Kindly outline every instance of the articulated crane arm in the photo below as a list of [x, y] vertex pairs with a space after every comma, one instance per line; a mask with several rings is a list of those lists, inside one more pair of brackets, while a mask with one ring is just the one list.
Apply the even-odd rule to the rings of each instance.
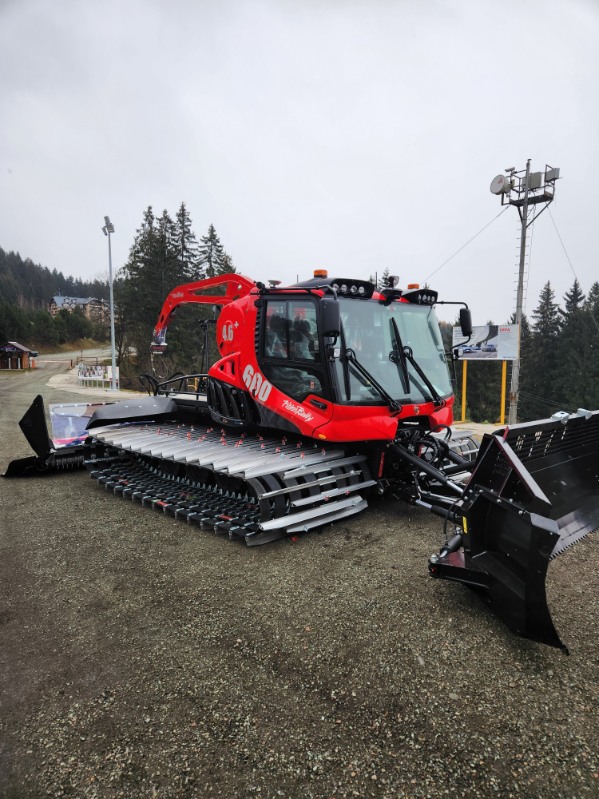
[[155, 327], [150, 350], [155, 353], [163, 353], [166, 349], [166, 333], [171, 317], [180, 304], [196, 303], [223, 306], [248, 294], [257, 284], [245, 276], [233, 273], [227, 273], [215, 277], [178, 286], [169, 293], [164, 302]]

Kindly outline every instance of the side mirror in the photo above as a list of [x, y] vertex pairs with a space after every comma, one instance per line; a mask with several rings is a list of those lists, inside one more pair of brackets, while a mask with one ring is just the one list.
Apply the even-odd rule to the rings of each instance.
[[471, 313], [470, 309], [466, 308], [461, 308], [459, 312], [459, 317], [461, 330], [463, 337], [469, 337], [472, 335], [473, 331]]
[[321, 300], [321, 314], [322, 336], [337, 338], [340, 334], [340, 326], [341, 322], [340, 315], [340, 306], [338, 300], [327, 297]]

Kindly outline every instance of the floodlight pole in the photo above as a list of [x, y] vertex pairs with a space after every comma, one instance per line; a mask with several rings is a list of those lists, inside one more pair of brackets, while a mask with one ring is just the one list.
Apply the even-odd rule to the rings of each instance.
[[526, 253], [526, 241], [528, 221], [528, 210], [530, 175], [530, 159], [528, 159], [526, 167], [524, 200], [521, 211], [521, 233], [519, 267], [516, 306], [516, 322], [518, 333], [516, 357], [513, 363], [510, 387], [510, 400], [508, 416], [508, 424], [517, 424], [517, 417], [519, 394], [520, 357], [521, 341], [521, 327], [523, 312], [523, 291]]
[[[546, 165], [544, 173], [530, 173], [530, 159], [527, 159], [526, 170], [517, 171], [513, 166], [505, 170], [506, 175], [498, 175], [492, 182], [490, 188], [492, 193], [501, 196], [501, 205], [516, 205], [521, 221], [521, 232], [519, 266], [516, 306], [516, 324], [518, 328], [518, 336], [516, 357], [513, 364], [510, 388], [510, 399], [508, 421], [510, 425], [517, 423], [519, 391], [521, 332], [523, 313], [524, 280], [526, 257], [526, 243], [528, 226], [553, 202], [555, 191], [555, 181], [560, 177], [560, 170]], [[529, 205], [535, 205], [544, 203], [544, 207], [529, 220]]]
[[111, 391], [117, 391], [116, 372], [116, 360], [115, 337], [114, 305], [112, 264], [111, 251], [111, 234], [115, 231], [114, 226], [111, 222], [108, 216], [104, 216], [105, 224], [101, 229], [108, 238], [109, 268], [109, 297], [110, 317], [111, 339], [111, 359], [112, 363], [111, 386]]

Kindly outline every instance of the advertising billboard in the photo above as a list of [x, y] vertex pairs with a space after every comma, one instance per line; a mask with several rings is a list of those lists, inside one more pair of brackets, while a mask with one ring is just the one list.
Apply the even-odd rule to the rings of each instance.
[[452, 349], [457, 351], [460, 359], [477, 360], [513, 360], [517, 359], [518, 341], [518, 325], [505, 325], [494, 325], [478, 326], [473, 328], [473, 333], [469, 340], [463, 336], [459, 327], [453, 327], [453, 338]]

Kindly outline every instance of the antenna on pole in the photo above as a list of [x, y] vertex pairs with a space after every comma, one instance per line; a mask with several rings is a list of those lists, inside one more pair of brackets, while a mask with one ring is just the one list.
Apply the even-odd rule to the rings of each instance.
[[501, 197], [501, 205], [512, 205], [517, 208], [521, 222], [521, 232], [519, 266], [516, 306], [516, 324], [518, 328], [518, 336], [517, 353], [513, 365], [510, 392], [510, 400], [508, 424], [515, 424], [517, 420], [519, 393], [521, 324], [523, 313], [524, 276], [525, 270], [527, 229], [533, 220], [529, 222], [528, 217], [529, 206], [544, 203], [544, 207], [535, 215], [535, 219], [545, 210], [554, 199], [555, 191], [555, 182], [560, 176], [560, 170], [546, 165], [545, 172], [530, 172], [530, 159], [527, 159], [526, 169], [517, 171], [514, 166], [505, 170], [506, 175], [497, 175], [490, 184], [490, 192]]

